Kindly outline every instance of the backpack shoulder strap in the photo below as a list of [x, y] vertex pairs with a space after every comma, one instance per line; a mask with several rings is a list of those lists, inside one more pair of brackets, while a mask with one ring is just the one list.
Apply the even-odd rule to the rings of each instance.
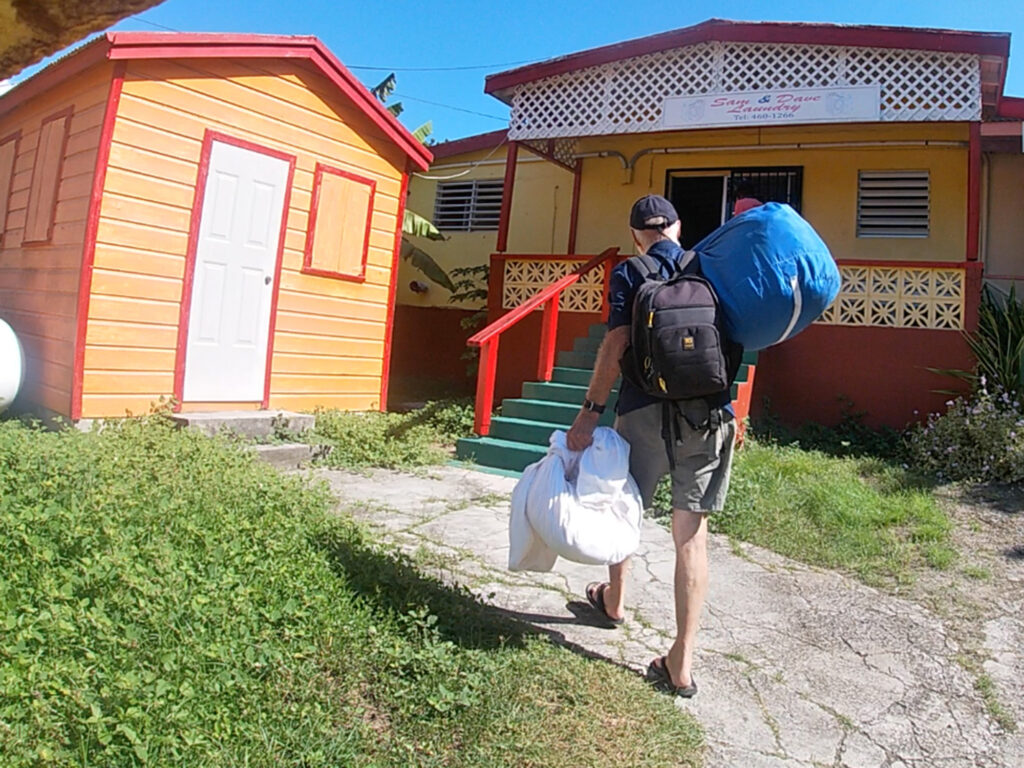
[[631, 257], [628, 261], [636, 270], [646, 277], [651, 277], [660, 278], [660, 263], [648, 254], [641, 254]]
[[696, 269], [699, 273], [699, 261], [697, 261], [697, 252], [693, 250], [688, 250], [682, 255], [677, 263], [676, 270], [677, 274], [685, 274], [690, 267], [696, 263], [697, 267]]
[[[683, 253], [677, 262], [671, 263], [661, 258], [656, 258], [647, 253], [633, 256], [628, 260], [636, 270], [647, 277], [661, 279], [661, 268], [668, 268], [669, 272], [674, 276], [682, 275], [688, 272], [699, 272], [699, 263], [696, 251], [690, 250]], [[691, 269], [692, 265], [696, 265], [696, 269]]]

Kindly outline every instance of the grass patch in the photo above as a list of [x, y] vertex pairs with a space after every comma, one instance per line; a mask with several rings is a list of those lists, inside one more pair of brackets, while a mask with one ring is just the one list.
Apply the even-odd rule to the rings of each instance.
[[1016, 722], [1012, 714], [999, 699], [995, 685], [988, 675], [980, 674], [975, 678], [975, 688], [982, 697], [989, 715], [1008, 733], [1014, 733], [1017, 729]]
[[992, 577], [992, 573], [990, 569], [986, 567], [977, 565], [965, 565], [962, 569], [962, 573], [967, 577], [979, 581], [989, 581]]
[[[332, 501], [323, 489], [275, 472], [224, 440], [210, 440], [155, 419], [113, 423], [99, 433], [43, 433], [12, 423], [0, 423], [0, 730], [0, 765], [12, 768], [43, 765], [352, 766], [441, 766], [700, 765], [700, 735], [693, 721], [627, 671], [573, 654], [535, 635], [461, 592], [420, 575], [407, 559], [373, 543], [351, 520], [331, 515]], [[594, 738], [608, 727], [612, 740]]]
[[743, 450], [737, 452], [726, 510], [710, 517], [711, 530], [750, 542], [806, 563], [853, 572], [869, 584], [888, 585], [910, 582], [917, 567], [948, 568], [957, 558], [949, 543], [952, 524], [927, 488], [919, 486], [906, 472], [890, 463], [867, 456], [837, 457], [791, 445], [771, 445], [749, 440]]
[[349, 412], [332, 409], [317, 410], [315, 429], [303, 437], [304, 441], [324, 445], [330, 448], [319, 462], [330, 467], [354, 469], [377, 467], [393, 469], [408, 469], [444, 463], [451, 457], [451, 449], [457, 439], [473, 432], [473, 405], [469, 399], [430, 402], [422, 408], [407, 413]]

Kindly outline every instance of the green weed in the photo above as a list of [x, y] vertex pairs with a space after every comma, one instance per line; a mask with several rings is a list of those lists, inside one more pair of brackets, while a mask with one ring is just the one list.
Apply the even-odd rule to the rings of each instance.
[[467, 400], [429, 402], [424, 407], [407, 413], [349, 412], [327, 409], [317, 411], [315, 429], [302, 439], [327, 446], [329, 450], [321, 461], [324, 465], [351, 469], [371, 467], [406, 469], [443, 463], [450, 458], [452, 446], [457, 438], [471, 434], [473, 423], [473, 405]]
[[[700, 736], [694, 723], [624, 670], [578, 656], [535, 636], [461, 592], [421, 576], [406, 559], [374, 543], [351, 519], [332, 514], [333, 499], [297, 477], [282, 476], [226, 441], [175, 430], [161, 418], [116, 422], [95, 433], [48, 433], [0, 422], [0, 721], [0, 764], [10, 768], [45, 765], [347, 766], [614, 765], [698, 765]], [[608, 741], [594, 738], [594, 727], [610, 729]]]
[[[770, 445], [750, 440], [736, 455], [727, 506], [709, 517], [710, 530], [758, 545], [806, 563], [851, 571], [871, 584], [910, 582], [916, 567], [948, 568], [956, 558], [948, 543], [952, 524], [929, 492], [899, 467], [869, 456], [839, 458], [793, 445]], [[656, 495], [656, 506], [667, 506], [667, 488]]]

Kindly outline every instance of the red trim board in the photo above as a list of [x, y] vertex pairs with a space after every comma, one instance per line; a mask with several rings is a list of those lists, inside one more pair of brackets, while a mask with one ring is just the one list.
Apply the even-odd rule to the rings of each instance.
[[393, 253], [388, 298], [387, 318], [386, 322], [379, 408], [382, 412], [386, 410], [390, 373], [397, 285], [399, 269], [399, 258], [401, 250], [404, 217], [410, 174], [407, 167], [402, 180], [398, 206], [394, 249]]
[[979, 254], [980, 212], [981, 186], [981, 166], [982, 162], [981, 141], [981, 128], [979, 122], [971, 122], [969, 130], [967, 197], [966, 256], [966, 261], [977, 261]]
[[310, 36], [296, 36], [237, 34], [197, 34], [166, 32], [116, 32], [106, 34], [28, 79], [0, 98], [0, 115], [7, 113], [21, 103], [52, 88], [57, 84], [104, 60], [124, 60], [170, 58], [246, 58], [293, 59], [309, 61], [351, 101], [362, 110], [389, 139], [401, 148], [418, 170], [427, 170], [433, 156], [344, 66], [318, 38]]
[[[317, 162], [315, 171], [310, 211], [305, 243], [302, 271], [305, 274], [358, 282], [365, 281], [372, 221], [374, 211], [376, 187], [375, 181], [341, 169]], [[359, 273], [351, 274], [316, 268], [312, 264], [316, 225], [319, 214], [319, 203], [323, 174], [335, 175], [368, 186], [370, 190], [364, 231], [362, 252]], [[401, 231], [401, 221], [399, 221], [399, 231]]]
[[183, 400], [183, 391], [192, 293], [200, 224], [213, 142], [217, 141], [284, 160], [289, 164], [283, 203], [269, 320], [264, 389], [262, 408], [269, 408], [270, 384], [277, 308], [286, 229], [296, 157], [243, 139], [207, 129], [204, 134], [191, 215], [181, 302], [174, 374], [174, 388], [175, 410], [180, 411]]
[[577, 159], [577, 164], [574, 174], [571, 205], [567, 250], [569, 254], [575, 254], [579, 214], [579, 206], [583, 158]]
[[503, 252], [507, 250], [507, 242], [510, 223], [512, 200], [517, 165], [519, 144], [514, 141], [508, 143], [505, 167], [502, 199], [499, 217], [499, 224], [496, 242], [496, 251]]
[[53, 199], [48, 216], [48, 221], [45, 238], [29, 240], [23, 238], [21, 246], [49, 244], [52, 240], [55, 223], [56, 210], [58, 205], [59, 191], [66, 152], [70, 136], [72, 118], [74, 114], [74, 105], [70, 105], [42, 119], [40, 123], [35, 154], [29, 188], [29, 194], [26, 206], [26, 219], [25, 226], [26, 232], [29, 226], [28, 212], [31, 208], [33, 195], [38, 193], [36, 186], [36, 174], [40, 164], [40, 144], [45, 126], [52, 121], [64, 119], [63, 134], [55, 175]]
[[88, 212], [80, 273], [70, 409], [70, 420], [75, 421], [81, 418], [83, 394], [84, 362], [93, 269], [103, 193], [114, 128], [123, 84], [126, 65], [118, 62], [114, 67], [106, 104], [99, 142]]

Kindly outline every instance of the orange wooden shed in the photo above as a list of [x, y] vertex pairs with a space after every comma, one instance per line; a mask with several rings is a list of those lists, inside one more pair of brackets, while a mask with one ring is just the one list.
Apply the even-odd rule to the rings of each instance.
[[27, 376], [21, 399], [32, 410], [61, 414], [73, 420], [146, 412], [161, 396], [174, 398], [181, 410], [337, 407], [362, 411], [386, 404], [397, 256], [409, 172], [426, 169], [432, 157], [315, 37], [115, 32], [102, 36], [0, 97], [0, 316], [13, 326], [26, 350]]

